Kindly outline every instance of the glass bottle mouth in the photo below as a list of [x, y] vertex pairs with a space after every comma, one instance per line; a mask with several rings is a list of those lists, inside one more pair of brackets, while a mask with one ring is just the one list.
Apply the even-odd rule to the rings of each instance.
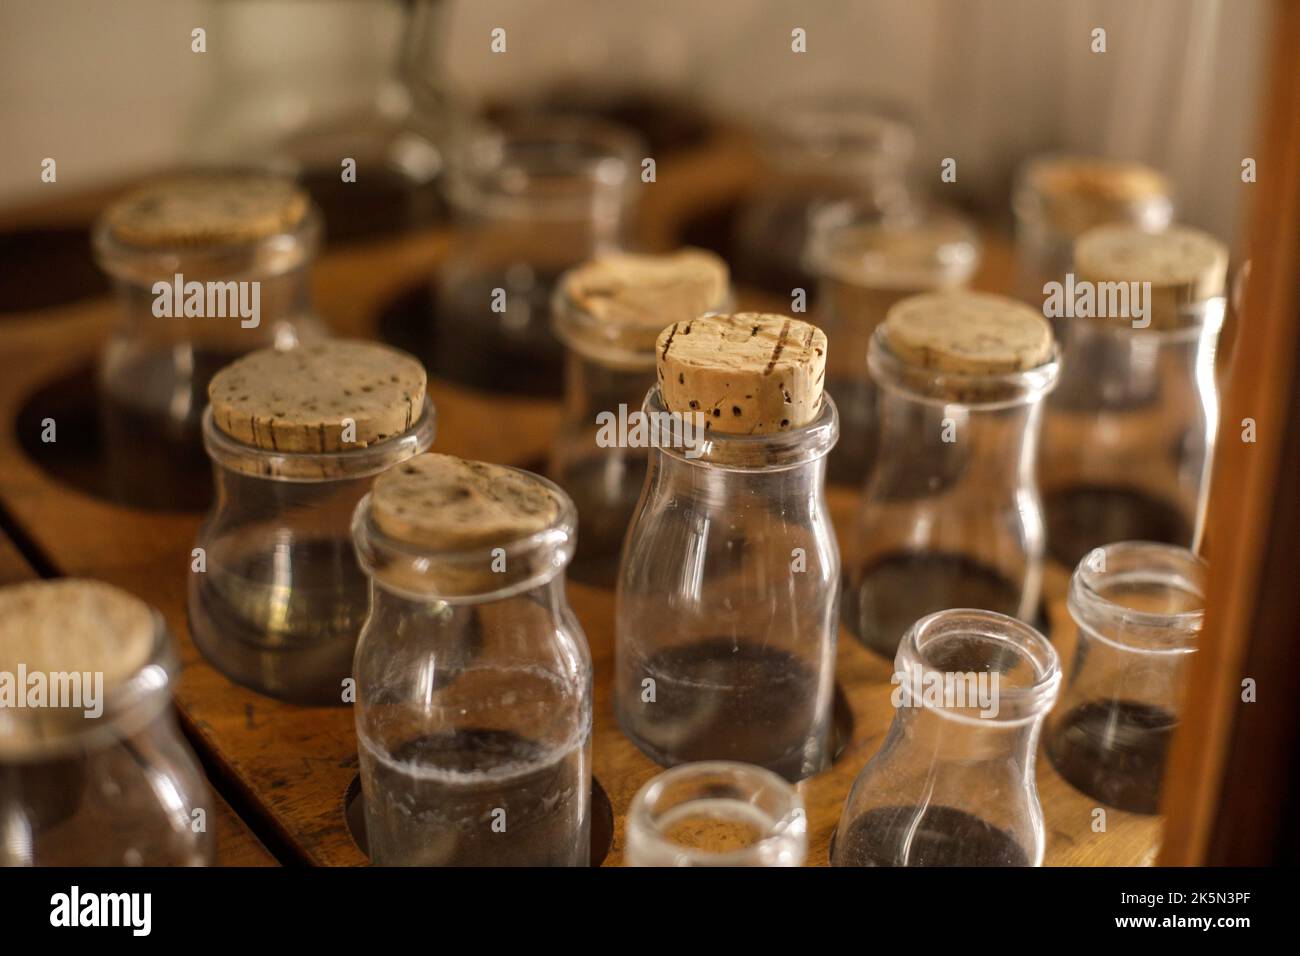
[[1120, 542], [1095, 549], [1081, 560], [1072, 575], [1067, 602], [1071, 615], [1087, 635], [1126, 652], [1150, 654], [1183, 654], [1193, 652], [1204, 621], [1204, 602], [1208, 579], [1208, 563], [1187, 549], [1158, 542]]
[[888, 103], [859, 97], [800, 95], [782, 97], [770, 103], [757, 124], [763, 138], [763, 152], [766, 159], [776, 169], [801, 175], [856, 174], [870, 176], [903, 169], [913, 156], [916, 144], [911, 125], [899, 109]]
[[[109, 686], [104, 686], [93, 715], [86, 707], [0, 707], [0, 766], [11, 761], [28, 762], [47, 757], [96, 750], [137, 733], [155, 719], [170, 705], [170, 685], [179, 669], [179, 663], [171, 636], [161, 615], [151, 608], [153, 623], [152, 645], [144, 663], [128, 677]], [[87, 704], [84, 683], [86, 675], [82, 674], [83, 704]]]
[[981, 410], [996, 410], [1040, 401], [1055, 387], [1060, 371], [1060, 345], [1054, 345], [1051, 357], [1038, 366], [1014, 372], [987, 374], [957, 373], [916, 366], [897, 357], [890, 348], [883, 323], [873, 334], [868, 348], [867, 363], [871, 378], [883, 389], [902, 394], [916, 401], [932, 405], [958, 404]]
[[1047, 713], [1055, 702], [1062, 681], [1058, 655], [1049, 641], [1031, 625], [1000, 613], [976, 609], [950, 609], [928, 615], [915, 623], [902, 638], [895, 661], [896, 704], [909, 707], [923, 707], [944, 717], [962, 722], [1011, 726], [1029, 723]]
[[365, 494], [354, 511], [351, 528], [359, 564], [378, 586], [409, 600], [442, 601], [451, 604], [479, 603], [506, 598], [545, 584], [563, 571], [572, 558], [576, 544], [577, 510], [568, 495], [551, 481], [520, 469], [512, 469], [543, 485], [554, 498], [559, 510], [553, 523], [530, 535], [482, 547], [438, 550], [404, 541], [385, 533], [374, 520], [371, 494]]
[[[806, 844], [806, 816], [796, 789], [772, 771], [753, 765], [727, 761], [707, 761], [680, 765], [660, 773], [637, 792], [628, 811], [627, 827], [628, 853], [653, 860], [656, 865], [697, 866], [799, 866]], [[709, 840], [709, 829], [719, 828], [719, 839]], [[736, 830], [744, 832], [738, 840]]]
[[202, 430], [205, 449], [214, 463], [234, 472], [271, 481], [310, 483], [364, 478], [376, 475], [395, 464], [428, 450], [432, 445], [436, 429], [436, 411], [430, 398], [425, 395], [420, 418], [405, 432], [375, 444], [348, 450], [318, 453], [269, 451], [234, 439], [216, 426], [211, 405], [206, 406], [202, 419]]
[[510, 117], [492, 125], [478, 124], [463, 130], [450, 155], [448, 170], [448, 197], [461, 211], [501, 218], [535, 218], [571, 220], [620, 214], [633, 199], [638, 163], [644, 152], [636, 135], [614, 125], [580, 117], [559, 115], [544, 118]]
[[1130, 320], [1089, 317], [1066, 317], [1052, 321], [1071, 323], [1071, 331], [1085, 329], [1083, 334], [1111, 341], [1149, 342], [1156, 346], [1194, 343], [1207, 334], [1217, 335], [1225, 321], [1227, 300], [1225, 296], [1215, 296], [1204, 300], [1180, 304], [1172, 309], [1163, 304], [1157, 306], [1154, 317], [1149, 313], [1147, 326], [1135, 327]]
[[689, 417], [669, 411], [663, 403], [657, 383], [648, 391], [641, 410], [647, 424], [647, 432], [652, 434], [651, 444], [667, 455], [690, 464], [743, 472], [766, 472], [794, 468], [825, 457], [835, 445], [839, 436], [839, 417], [835, 403], [828, 394], [823, 394], [820, 412], [810, 423], [789, 430], [757, 435], [726, 434], [706, 428], [707, 419], [701, 412]]

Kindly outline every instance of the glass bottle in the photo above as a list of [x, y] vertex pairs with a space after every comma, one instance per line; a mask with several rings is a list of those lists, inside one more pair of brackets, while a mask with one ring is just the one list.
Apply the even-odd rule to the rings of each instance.
[[[823, 396], [820, 413], [807, 425], [771, 434], [746, 436], [712, 432], [691, 451], [665, 443], [651, 450], [646, 485], [624, 547], [617, 591], [615, 708], [622, 730], [641, 750], [661, 765], [724, 759], [756, 764], [795, 782], [827, 767], [831, 757], [831, 716], [837, 624], [839, 554], [825, 499], [825, 458], [838, 437], [838, 417], [833, 400]], [[642, 411], [658, 420], [666, 411], [657, 385], [647, 395]]]
[[758, 125], [760, 149], [766, 171], [761, 190], [743, 205], [735, 220], [732, 261], [737, 280], [789, 297], [793, 288], [810, 289], [812, 276], [805, 270], [804, 253], [810, 234], [812, 216], [827, 202], [851, 198], [878, 215], [903, 212], [912, 201], [907, 177], [915, 146], [915, 134], [906, 120], [887, 104], [852, 98], [797, 96], [773, 104]]
[[[214, 5], [208, 22], [214, 91], [190, 133], [190, 154], [200, 162], [249, 165], [298, 178], [322, 210], [331, 242], [372, 237], [428, 225], [446, 213], [437, 187], [444, 169], [452, 110], [440, 70], [447, 4], [439, 0], [403, 0], [378, 4], [368, 0], [336, 0], [328, 4], [303, 4], [281, 0], [245, 0]], [[355, 162], [353, 179], [344, 181], [344, 160]]]
[[817, 279], [816, 322], [836, 345], [827, 355], [826, 390], [835, 398], [841, 418], [841, 439], [829, 458], [828, 477], [834, 483], [862, 484], [871, 469], [878, 441], [877, 390], [867, 371], [866, 356], [871, 336], [894, 303], [921, 292], [964, 287], [979, 265], [979, 244], [975, 232], [965, 220], [949, 212], [930, 210], [881, 219], [879, 211], [852, 200], [829, 205], [814, 216], [805, 263]]
[[[1016, 287], [1018, 297], [1036, 307], [1043, 303], [1045, 283], [1062, 281], [1072, 267], [1074, 241], [1088, 229], [1104, 224], [1127, 223], [1153, 233], [1167, 228], [1173, 220], [1174, 207], [1171, 182], [1160, 172], [1135, 162], [1062, 154], [1035, 157], [1022, 166], [1013, 189], [1012, 204], [1015, 220]], [[1059, 341], [1063, 329], [1055, 328]]]
[[556, 116], [545, 118], [512, 117], [498, 127], [483, 127], [469, 133], [452, 153], [447, 185], [461, 233], [436, 278], [435, 311], [426, 353], [432, 374], [485, 390], [534, 395], [559, 395], [562, 387], [563, 350], [551, 327], [551, 306], [559, 275], [581, 262], [624, 247], [642, 154], [636, 137], [620, 128], [595, 121]]
[[[1044, 499], [1049, 554], [1069, 568], [1095, 548], [1120, 540], [1149, 540], [1199, 549], [1219, 414], [1214, 372], [1217, 344], [1225, 314], [1226, 249], [1208, 236], [1175, 226], [1155, 237], [1114, 226], [1087, 232], [1080, 243], [1122, 232], [1163, 256], [1187, 242], [1216, 249], [1219, 259], [1194, 292], [1178, 292], [1178, 302], [1153, 284], [1147, 317], [1071, 317], [1060, 320], [1063, 379], [1047, 403], [1038, 476]], [[1082, 281], [1097, 283], [1081, 263], [1075, 266]]]
[[638, 412], [647, 390], [655, 383], [655, 341], [663, 327], [707, 313], [728, 311], [731, 303], [727, 267], [721, 259], [700, 250], [684, 250], [673, 255], [657, 256], [618, 254], [569, 272], [558, 286], [552, 311], [555, 331], [566, 347], [564, 416], [551, 449], [550, 472], [575, 501], [582, 530], [569, 574], [572, 579], [609, 588], [615, 584], [621, 547], [645, 482], [647, 449], [607, 439], [622, 422]]
[[1045, 362], [1024, 370], [987, 375], [948, 373], [913, 365], [894, 355], [882, 324], [873, 335], [868, 354], [869, 372], [879, 391], [880, 443], [875, 467], [868, 480], [857, 520], [845, 588], [845, 623], [864, 645], [886, 656], [893, 655], [906, 628], [925, 614], [953, 607], [979, 607], [1030, 621], [1038, 616], [1044, 548], [1043, 520], [1034, 471], [1041, 402], [1055, 382], [1059, 366], [1055, 353]]
[[[205, 507], [211, 493], [200, 422], [211, 377], [234, 358], [263, 347], [287, 348], [324, 333], [311, 304], [310, 271], [322, 236], [319, 216], [300, 193], [278, 180], [257, 174], [218, 173], [183, 177], [145, 187], [109, 209], [95, 227], [94, 242], [98, 263], [114, 280], [122, 319], [98, 358], [97, 373], [102, 428], [110, 490], [115, 500], [137, 507], [167, 509]], [[302, 211], [283, 229], [252, 224], [228, 241], [210, 233], [197, 238], [161, 235], [162, 241], [145, 243], [122, 236], [120, 221], [133, 219], [141, 209], [188, 198], [208, 188], [252, 205], [282, 190], [284, 202]], [[189, 283], [235, 283], [243, 305], [252, 306], [252, 289], [257, 291], [258, 315], [231, 314], [236, 299], [213, 300], [215, 315], [183, 315]], [[171, 315], [159, 314], [160, 282], [171, 290]]]
[[[215, 814], [206, 782], [175, 721], [170, 689], [180, 667], [174, 644], [159, 614], [139, 600], [95, 581], [64, 580], [16, 585], [0, 591], [0, 669], [13, 677], [23, 666], [29, 678], [44, 672], [50, 695], [43, 706], [0, 707], [0, 866], [192, 866], [213, 864]], [[81, 689], [81, 697], [54, 706], [54, 688], [65, 678]], [[39, 618], [35, 607], [52, 599], [60, 606]], [[29, 690], [23, 680], [18, 692]]]
[[628, 867], [794, 867], [802, 865], [806, 856], [807, 822], [802, 800], [794, 787], [769, 770], [727, 760], [683, 764], [659, 774], [638, 791], [627, 814], [625, 862]]
[[1123, 542], [1100, 547], [1081, 560], [1071, 579], [1067, 606], [1078, 627], [1078, 641], [1066, 689], [1048, 724], [1045, 750], [1059, 773], [1076, 788], [1108, 805], [1136, 813], [1158, 814], [1167, 754], [1182, 711], [1187, 668], [1203, 623], [1207, 564], [1187, 549], [1150, 542]]
[[558, 505], [555, 518], [539, 532], [489, 545], [436, 548], [392, 535], [376, 520], [375, 493], [366, 496], [355, 510], [353, 533], [357, 554], [371, 581], [372, 608], [357, 648], [355, 710], [370, 857], [376, 865], [469, 866], [587, 866], [590, 858], [592, 673], [586, 638], [565, 597], [565, 568], [573, 554], [576, 518], [572, 503], [557, 486], [526, 472], [489, 465], [539, 483]]
[[1035, 750], [1043, 719], [1056, 699], [1061, 679], [1057, 653], [1043, 635], [1020, 621], [989, 611], [953, 608], [916, 621], [900, 642], [895, 663], [893, 702], [897, 711], [884, 743], [855, 780], [832, 845], [831, 858], [834, 866], [1041, 866], [1045, 842], [1043, 818], [1035, 780]]
[[218, 490], [214, 506], [200, 530], [195, 546], [203, 551], [205, 566], [189, 575], [189, 624], [195, 643], [209, 661], [232, 680], [264, 694], [300, 704], [337, 705], [343, 702], [343, 680], [351, 675], [355, 645], [370, 606], [367, 580], [356, 560], [349, 531], [352, 512], [376, 475], [429, 449], [435, 432], [435, 409], [426, 396], [420, 415], [407, 431], [366, 447], [324, 453], [274, 452], [236, 440], [217, 427], [210, 405], [203, 416], [204, 439]]

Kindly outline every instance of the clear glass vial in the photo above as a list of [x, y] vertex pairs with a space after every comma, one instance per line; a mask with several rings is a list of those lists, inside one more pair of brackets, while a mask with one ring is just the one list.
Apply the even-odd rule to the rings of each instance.
[[352, 512], [376, 475], [430, 448], [435, 432], [435, 410], [426, 396], [418, 418], [405, 432], [366, 447], [323, 453], [269, 451], [232, 438], [216, 425], [211, 407], [204, 414], [204, 438], [216, 482], [217, 498], [195, 544], [204, 551], [205, 570], [190, 573], [188, 610], [191, 634], [206, 658], [232, 680], [268, 695], [302, 704], [337, 705], [343, 702], [343, 680], [351, 675], [355, 644], [370, 608], [367, 578], [356, 560], [349, 530]]
[[1187, 668], [1202, 627], [1207, 576], [1207, 564], [1187, 549], [1150, 542], [1122, 542], [1098, 548], [1082, 560], [1072, 575], [1067, 608], [1078, 627], [1078, 640], [1068, 682], [1059, 705], [1049, 720], [1045, 750], [1058, 772], [1073, 786], [1104, 804], [1137, 813], [1158, 814], [1168, 751], [1182, 711]]
[[[1199, 550], [1220, 409], [1214, 371], [1219, 334], [1225, 318], [1226, 249], [1206, 235], [1178, 227], [1150, 237], [1112, 226], [1086, 233], [1080, 245], [1122, 231], [1163, 258], [1189, 242], [1220, 260], [1209, 268], [1195, 291], [1179, 291], [1176, 303], [1168, 290], [1152, 285], [1147, 317], [1070, 317], [1057, 322], [1062, 361], [1061, 382], [1047, 401], [1038, 474], [1046, 515], [1049, 554], [1068, 569], [1094, 549], [1116, 541], [1147, 539]], [[1086, 262], [1075, 266], [1085, 281], [1098, 281], [1085, 271]]]
[[[175, 646], [159, 614], [138, 600], [99, 582], [70, 580], [17, 585], [0, 590], [0, 670], [15, 680], [20, 664], [30, 677], [42, 672], [51, 691], [42, 706], [0, 707], [0, 866], [189, 866], [213, 864], [215, 813], [206, 781], [174, 718], [170, 689], [179, 669]], [[62, 679], [77, 680], [83, 694], [80, 701], [59, 700], [54, 707], [53, 687]], [[61, 606], [38, 615], [35, 609], [51, 598]]]
[[546, 489], [558, 506], [553, 520], [538, 532], [490, 545], [436, 548], [391, 534], [376, 518], [375, 493], [366, 496], [356, 509], [352, 530], [359, 558], [371, 580], [372, 608], [357, 648], [355, 711], [370, 858], [377, 865], [434, 866], [586, 866], [590, 862], [592, 673], [587, 641], [565, 597], [565, 568], [573, 554], [576, 520], [573, 504], [559, 488], [541, 478], [501, 466], [487, 466], [518, 474]]
[[832, 483], [862, 484], [871, 470], [879, 437], [877, 414], [877, 390], [867, 371], [866, 356], [871, 337], [891, 306], [913, 294], [965, 286], [979, 265], [979, 243], [975, 232], [965, 220], [949, 212], [925, 209], [881, 219], [879, 210], [855, 200], [828, 205], [813, 217], [811, 235], [805, 257], [807, 268], [818, 279], [815, 320], [835, 346], [827, 356], [826, 389], [835, 399], [841, 419], [841, 439], [829, 458], [828, 477]]
[[884, 743], [855, 779], [831, 848], [833, 866], [1041, 866], [1046, 838], [1035, 778], [1035, 754], [1040, 728], [1058, 693], [1061, 678], [1057, 653], [1043, 635], [1020, 621], [984, 610], [950, 609], [916, 621], [900, 643], [895, 661], [895, 717]]
[[892, 657], [905, 630], [922, 616], [951, 607], [979, 607], [1032, 622], [1039, 612], [1044, 546], [1043, 517], [1034, 474], [1041, 402], [1056, 381], [1059, 365], [1056, 355], [1030, 369], [994, 374], [945, 373], [912, 364], [896, 356], [881, 325], [872, 337], [868, 357], [871, 377], [879, 390], [880, 448], [860, 506], [846, 577], [844, 623], [868, 648]]
[[759, 145], [766, 170], [761, 190], [745, 203], [736, 217], [732, 261], [738, 280], [787, 296], [797, 287], [811, 290], [811, 277], [805, 267], [804, 255], [815, 213], [826, 203], [851, 198], [879, 216], [903, 212], [912, 201], [907, 177], [915, 148], [915, 135], [909, 123], [887, 104], [852, 98], [800, 97], [773, 102], [758, 125]]
[[801, 799], [795, 788], [770, 770], [725, 760], [684, 764], [661, 773], [642, 787], [634, 797], [627, 816], [625, 862], [630, 867], [794, 867], [802, 865], [807, 852], [807, 819]]
[[548, 118], [508, 118], [499, 126], [478, 128], [467, 133], [455, 149], [448, 170], [448, 192], [462, 233], [436, 278], [434, 324], [427, 357], [433, 374], [485, 390], [555, 396], [561, 390], [563, 351], [552, 330], [550, 311], [557, 282], [563, 271], [598, 255], [622, 248], [626, 242], [642, 153], [637, 137], [619, 127], [590, 120], [559, 116]]
[[[310, 270], [322, 236], [319, 215], [294, 186], [262, 174], [233, 171], [177, 177], [144, 187], [110, 208], [94, 227], [96, 260], [114, 280], [122, 319], [98, 358], [97, 374], [103, 435], [111, 491], [117, 501], [150, 508], [203, 508], [211, 494], [200, 424], [211, 376], [235, 358], [262, 347], [288, 348], [324, 330], [311, 305]], [[207, 283], [232, 283], [250, 307], [255, 283], [259, 310], [256, 320], [222, 310], [207, 290]], [[203, 315], [183, 314], [189, 291], [174, 295], [178, 276], [186, 283], [204, 283]], [[160, 308], [159, 282], [168, 286], [172, 315]], [[259, 218], [244, 221], [222, 208], [226, 203]]]
[[[776, 433], [750, 436], [708, 432], [687, 458], [686, 447], [652, 448], [645, 488], [624, 548], [617, 591], [615, 708], [622, 730], [644, 752], [662, 766], [702, 760], [734, 760], [761, 766], [795, 782], [828, 767], [832, 755], [831, 720], [838, 605], [839, 553], [825, 499], [825, 459], [838, 437], [838, 417], [833, 400], [823, 396], [820, 413], [807, 425]], [[657, 385], [646, 396], [643, 411], [656, 417], [667, 413]]]
[[[564, 415], [551, 448], [549, 472], [576, 502], [581, 528], [575, 558], [569, 570], [570, 579], [606, 587], [615, 585], [621, 548], [645, 482], [648, 449], [606, 439], [625, 422], [632, 429], [647, 391], [655, 382], [655, 342], [660, 330], [676, 321], [687, 321], [704, 313], [728, 311], [732, 300], [725, 263], [708, 253], [687, 249], [675, 256], [634, 257], [641, 264], [653, 262], [653, 275], [643, 277], [643, 289], [626, 297], [640, 300], [619, 306], [628, 313], [621, 322], [614, 314], [598, 315], [578, 299], [600, 281], [597, 276], [575, 291], [572, 271], [557, 287], [552, 313], [555, 332], [566, 347]], [[670, 270], [681, 256], [698, 257], [692, 272], [716, 273], [707, 280], [717, 291], [710, 300], [698, 275], [685, 277], [694, 284], [683, 290], [680, 277], [675, 288]], [[611, 283], [607, 300], [619, 294]]]

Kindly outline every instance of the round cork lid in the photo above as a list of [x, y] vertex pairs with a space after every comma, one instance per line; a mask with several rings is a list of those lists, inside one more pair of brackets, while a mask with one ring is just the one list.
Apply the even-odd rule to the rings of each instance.
[[934, 293], [906, 298], [891, 308], [882, 327], [891, 352], [900, 360], [915, 367], [966, 375], [997, 375], [1034, 368], [1049, 360], [1053, 352], [1053, 339], [1050, 325], [1038, 311], [1011, 298], [990, 294], [962, 291]]
[[136, 597], [102, 582], [80, 579], [28, 582], [0, 589], [0, 672], [16, 674], [21, 663], [27, 672], [60, 673], [83, 672], [102, 673], [105, 688], [123, 683], [149, 662], [155, 640], [155, 618], [150, 606]]
[[295, 230], [305, 219], [311, 206], [307, 194], [290, 180], [263, 173], [196, 173], [169, 178], [140, 188], [111, 205], [100, 220], [110, 237], [127, 245], [150, 248], [239, 245]]
[[1076, 234], [1094, 226], [1130, 216], [1129, 210], [1144, 203], [1159, 201], [1168, 211], [1172, 188], [1169, 179], [1160, 172], [1140, 163], [1092, 157], [1062, 156], [1036, 160], [1029, 168], [1025, 180], [1042, 207], [1048, 219], [1067, 233]]
[[939, 215], [915, 221], [883, 221], [879, 223], [855, 223], [834, 229], [821, 244], [821, 270], [842, 282], [874, 288], [922, 290], [964, 284], [978, 264], [978, 243], [970, 227], [955, 216]]
[[1209, 234], [1188, 227], [1175, 227], [1153, 234], [1128, 225], [1110, 225], [1089, 230], [1076, 241], [1074, 254], [1077, 278], [1095, 282], [1138, 281], [1151, 283], [1153, 289], [1172, 290], [1181, 301], [1194, 302], [1224, 294], [1229, 250], [1223, 243]]
[[380, 475], [374, 485], [371, 498], [372, 519], [382, 532], [403, 542], [441, 552], [499, 546], [540, 532], [554, 524], [560, 514], [560, 504], [550, 487], [535, 476], [513, 468], [434, 453], [426, 453], [410, 459]]
[[657, 344], [657, 374], [662, 400], [669, 411], [685, 415], [702, 412], [706, 428], [722, 433], [746, 435], [764, 434], [802, 427], [820, 414], [828, 340], [822, 330], [811, 324], [782, 314], [740, 313], [701, 317], [669, 326], [661, 332]]
[[420, 362], [405, 352], [372, 342], [331, 339], [286, 350], [266, 349], [253, 352], [218, 371], [208, 387], [215, 427], [235, 440], [269, 451], [319, 453], [361, 449], [404, 433], [420, 418], [425, 395], [427, 376]]
[[685, 249], [663, 255], [620, 253], [599, 257], [569, 271], [563, 279], [563, 290], [569, 304], [594, 320], [585, 326], [562, 329], [570, 339], [587, 339], [650, 352], [661, 329], [672, 323], [688, 321], [721, 305], [728, 295], [730, 279], [727, 264], [717, 255], [700, 249]]

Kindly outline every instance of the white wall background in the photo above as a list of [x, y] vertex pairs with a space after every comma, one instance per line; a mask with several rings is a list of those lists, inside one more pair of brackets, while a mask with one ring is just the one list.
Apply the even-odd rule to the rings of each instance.
[[[1242, 210], [1241, 158], [1252, 155], [1257, 100], [1266, 63], [1272, 0], [603, 0], [449, 0], [444, 45], [447, 80], [469, 96], [513, 95], [560, 76], [616, 85], [655, 85], [675, 89], [715, 110], [754, 111], [780, 93], [815, 90], [867, 93], [896, 98], [921, 122], [924, 167], [937, 170], [939, 156], [957, 157], [960, 186], [972, 195], [1001, 199], [1014, 164], [1028, 152], [1059, 147], [1145, 159], [1169, 171], [1178, 183], [1183, 219], [1233, 238]], [[397, 4], [389, 0], [0, 0], [0, 206], [39, 201], [45, 188], [75, 188], [186, 160], [221, 94], [269, 90], [277, 77], [294, 77], [328, 100], [342, 100], [382, 70], [398, 35]], [[58, 187], [40, 183], [40, 161], [50, 155], [59, 161]], [[494, 56], [487, 43], [493, 26], [507, 29], [508, 53]], [[205, 27], [209, 53], [190, 52], [190, 30]], [[1107, 30], [1107, 53], [1090, 52], [1090, 32], [1097, 26]], [[790, 52], [790, 30], [807, 30], [808, 53]]]

